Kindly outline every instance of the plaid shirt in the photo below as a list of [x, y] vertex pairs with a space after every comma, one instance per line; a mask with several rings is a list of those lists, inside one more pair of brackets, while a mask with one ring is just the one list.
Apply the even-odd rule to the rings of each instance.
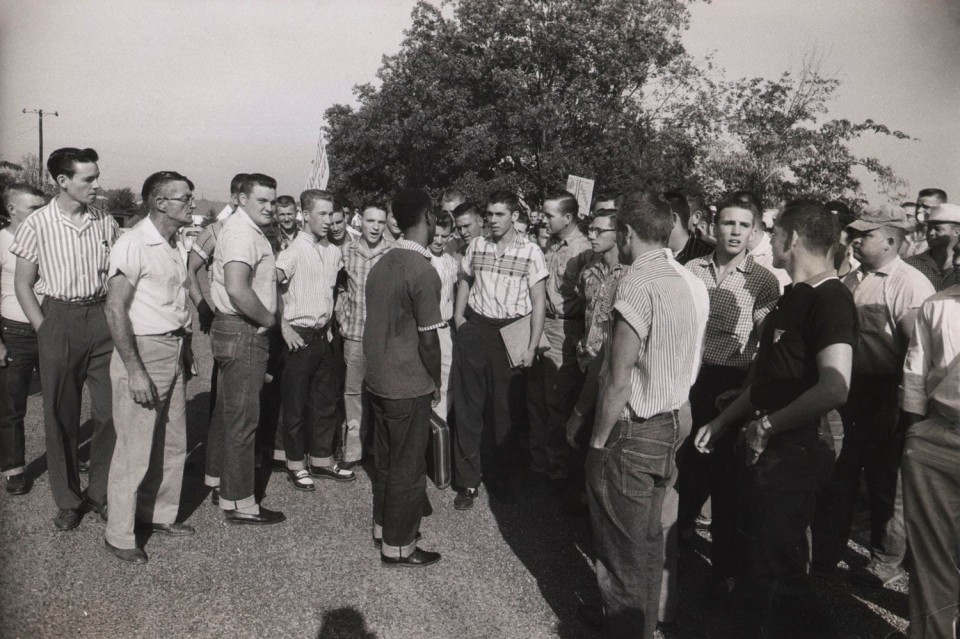
[[585, 316], [585, 335], [578, 347], [578, 358], [582, 365], [586, 365], [599, 354], [605, 341], [609, 338], [611, 327], [612, 309], [616, 285], [623, 271], [623, 265], [617, 262], [612, 269], [608, 268], [601, 258], [588, 267], [581, 273], [579, 287], [584, 300]]
[[366, 316], [366, 301], [365, 296], [367, 276], [372, 268], [386, 252], [395, 246], [393, 242], [383, 238], [375, 247], [369, 248], [364, 240], [359, 240], [343, 247], [343, 268], [335, 313], [342, 337], [353, 340], [362, 340]]
[[495, 319], [508, 319], [522, 317], [532, 312], [532, 302], [530, 290], [536, 283], [546, 278], [548, 274], [542, 251], [524, 236], [517, 234], [512, 242], [499, 255], [496, 242], [480, 237], [471, 240], [461, 265], [464, 276], [474, 279], [470, 289], [468, 304], [473, 311], [484, 317]]
[[769, 271], [755, 262], [749, 254], [719, 282], [714, 259], [712, 255], [690, 261], [685, 266], [706, 285], [710, 298], [710, 313], [706, 329], [703, 364], [721, 366], [747, 370], [756, 353], [759, 339], [759, 327], [762, 321], [774, 307], [779, 297], [779, 284], [777, 278]]
[[957, 273], [957, 269], [952, 266], [946, 269], [941, 268], [941, 266], [931, 255], [929, 250], [904, 259], [905, 263], [915, 268], [928, 278], [935, 289], [938, 292], [956, 284], [960, 284], [960, 274]]

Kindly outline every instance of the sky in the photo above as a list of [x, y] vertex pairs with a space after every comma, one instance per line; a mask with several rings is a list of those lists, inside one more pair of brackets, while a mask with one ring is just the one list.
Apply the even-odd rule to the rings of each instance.
[[[194, 180], [198, 197], [225, 200], [231, 176], [238, 172], [261, 171], [277, 177], [280, 193], [298, 194], [310, 172], [325, 108], [336, 103], [353, 103], [352, 86], [374, 80], [383, 56], [398, 51], [414, 0], [0, 0], [0, 158], [13, 161], [37, 150], [37, 117], [21, 110], [58, 111], [59, 117], [44, 117], [44, 153], [62, 146], [94, 147], [99, 153], [103, 188], [131, 187], [137, 193], [145, 177], [156, 170], [177, 170]], [[757, 75], [771, 77], [799, 66], [805, 54], [815, 51], [823, 59], [822, 69], [843, 82], [829, 116], [875, 120], [912, 135], [917, 141], [870, 140], [857, 144], [855, 151], [876, 155], [908, 181], [911, 194], [921, 187], [936, 186], [960, 194], [960, 0], [718, 0], [691, 5], [691, 24], [683, 40], [693, 56], [711, 55], [728, 79]]]

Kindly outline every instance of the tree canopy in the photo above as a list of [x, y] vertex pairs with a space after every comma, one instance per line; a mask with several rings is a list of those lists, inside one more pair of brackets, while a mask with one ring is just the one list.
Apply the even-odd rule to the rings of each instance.
[[852, 199], [862, 196], [861, 183], [851, 175], [855, 166], [865, 167], [886, 187], [896, 186], [895, 174], [875, 159], [854, 156], [847, 143], [866, 132], [908, 137], [873, 122], [819, 121], [838, 84], [808, 67], [799, 77], [713, 82], [708, 61], [693, 61], [679, 40], [690, 16], [683, 0], [447, 0], [438, 6], [422, 0], [416, 6], [399, 53], [385, 57], [378, 73], [379, 85], [362, 84], [355, 87], [358, 108], [337, 104], [326, 110], [326, 134], [331, 165], [331, 187], [356, 205], [368, 197], [412, 185], [438, 190], [456, 186], [477, 198], [493, 188], [514, 189], [535, 202], [573, 174], [596, 179], [597, 190], [619, 190], [632, 186], [700, 188], [713, 196], [726, 189], [751, 187], [772, 201], [799, 192], [822, 191]]

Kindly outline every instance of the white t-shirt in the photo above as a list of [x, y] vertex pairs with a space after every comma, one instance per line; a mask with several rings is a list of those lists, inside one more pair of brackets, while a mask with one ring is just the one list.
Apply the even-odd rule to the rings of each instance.
[[[15, 295], [14, 284], [17, 260], [17, 256], [9, 251], [14, 241], [14, 235], [6, 228], [0, 231], [0, 316], [10, 320], [27, 323], [28, 319], [24, 313], [20, 304]], [[42, 303], [43, 295], [37, 295], [38, 301]]]

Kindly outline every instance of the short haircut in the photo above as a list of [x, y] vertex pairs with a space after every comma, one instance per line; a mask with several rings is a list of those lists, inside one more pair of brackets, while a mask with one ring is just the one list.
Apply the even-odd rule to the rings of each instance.
[[601, 202], [614, 201], [616, 200], [619, 194], [611, 191], [606, 191], [594, 195], [593, 200], [591, 204], [591, 210], [595, 210], [597, 205]]
[[277, 189], [277, 183], [275, 179], [264, 174], [256, 173], [245, 175], [241, 191], [242, 193], [248, 196], [252, 193], [253, 189], [257, 186], [273, 189]]
[[424, 189], [403, 189], [392, 198], [392, 212], [397, 225], [401, 231], [405, 231], [417, 225], [433, 208], [433, 203], [429, 193]]
[[579, 210], [579, 204], [575, 196], [567, 191], [555, 191], [547, 194], [544, 198], [544, 202], [551, 201], [559, 202], [561, 215], [570, 215], [575, 222], [578, 218]]
[[948, 198], [947, 193], [943, 190], [939, 188], [924, 188], [919, 191], [918, 195], [918, 199], [925, 197], [935, 197], [939, 199], [943, 203], [947, 202]]
[[45, 198], [44, 193], [39, 189], [27, 183], [17, 182], [9, 185], [2, 191], [2, 202], [4, 209], [8, 206], [14, 194], [25, 194], [43, 198]]
[[300, 195], [300, 207], [303, 212], [308, 212], [316, 201], [326, 201], [330, 202], [336, 213], [336, 204], [333, 195], [324, 190], [314, 189], [310, 189], [303, 191]]
[[913, 201], [904, 201], [906, 202], [902, 202], [900, 206], [903, 207], [901, 208], [908, 207], [915, 208], [917, 203]]
[[857, 216], [847, 204], [839, 200], [828, 201], [824, 206], [827, 210], [836, 216], [839, 227], [841, 230], [846, 228], [850, 224], [855, 221]]
[[143, 202], [148, 208], [152, 208], [152, 203], [159, 195], [162, 189], [168, 184], [175, 182], [186, 182], [192, 191], [194, 189], [194, 185], [191, 180], [176, 172], [172, 171], [161, 171], [151, 174], [144, 182], [141, 191], [141, 197]]
[[709, 215], [709, 211], [705, 199], [701, 193], [689, 193], [685, 196], [691, 215], [698, 211], [703, 215]]
[[296, 200], [292, 196], [288, 195], [282, 195], [277, 198], [277, 207], [296, 207]]
[[593, 213], [593, 219], [597, 219], [604, 218], [611, 219], [615, 226], [616, 221], [617, 209], [611, 208], [602, 208], [604, 209], [599, 209]]
[[466, 197], [460, 190], [456, 189], [448, 189], [442, 194], [441, 203], [447, 203], [457, 201], [462, 202], [466, 201]]
[[96, 163], [99, 159], [97, 152], [91, 148], [80, 149], [69, 147], [58, 149], [52, 152], [48, 158], [46, 165], [52, 179], [56, 181], [61, 174], [68, 178], [72, 178], [76, 169], [76, 164], [81, 163]]
[[238, 195], [241, 191], [244, 183], [248, 176], [248, 174], [244, 173], [238, 173], [232, 178], [230, 186], [230, 195]]
[[478, 222], [483, 217], [479, 207], [475, 204], [468, 201], [457, 206], [452, 213], [454, 220], [465, 215], [472, 215]]
[[782, 213], [777, 216], [775, 225], [780, 227], [789, 234], [796, 232], [811, 252], [823, 256], [829, 256], [838, 244], [840, 229], [836, 216], [826, 209], [824, 205], [812, 199], [797, 199], [787, 203]]
[[389, 212], [389, 202], [385, 197], [377, 196], [367, 200], [361, 205], [360, 212], [361, 216], [367, 210], [372, 208], [373, 209], [381, 210], [385, 212]]
[[[617, 201], [617, 220], [619, 225], [630, 227], [641, 240], [665, 244], [669, 238], [674, 226], [673, 217], [674, 211], [666, 200], [655, 192], [644, 190], [636, 190], [622, 195]], [[685, 200], [680, 196], [685, 205]]]
[[519, 201], [516, 194], [505, 190], [498, 190], [491, 193], [487, 200], [487, 206], [501, 204], [505, 205], [511, 213], [515, 212], [519, 210]]
[[[756, 202], [746, 198], [725, 198], [717, 204], [717, 212], [716, 221], [719, 222], [720, 216], [725, 209], [732, 208], [737, 208], [749, 211], [753, 214], [754, 222], [755, 226], [761, 218], [762, 214], [762, 209], [757, 206]], [[709, 210], [703, 209], [704, 213], [709, 215]]]
[[678, 190], [672, 190], [662, 193], [662, 199], [666, 201], [671, 211], [677, 215], [683, 227], [686, 228], [688, 224], [690, 215], [690, 207], [684, 194]]
[[452, 232], [454, 224], [454, 219], [449, 213], [445, 212], [441, 212], [437, 218], [436, 226], [448, 232]]

